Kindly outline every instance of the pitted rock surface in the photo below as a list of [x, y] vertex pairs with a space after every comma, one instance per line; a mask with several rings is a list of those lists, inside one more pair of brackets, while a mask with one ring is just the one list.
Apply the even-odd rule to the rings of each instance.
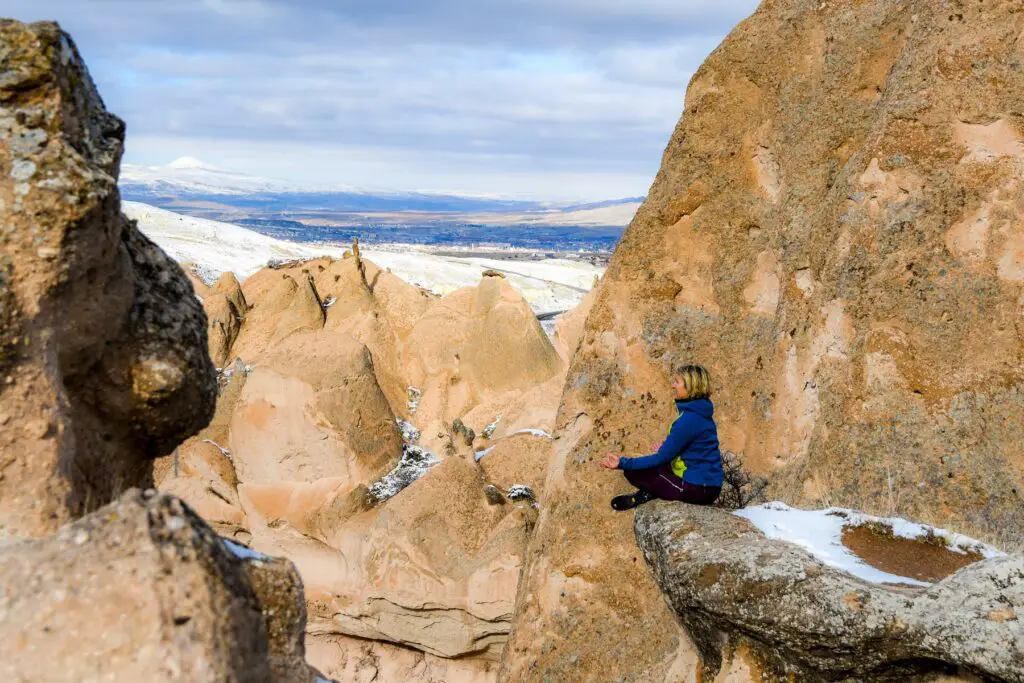
[[768, 539], [746, 520], [719, 509], [659, 502], [641, 507], [635, 518], [635, 534], [652, 574], [704, 657], [707, 679], [719, 673], [724, 644], [754, 646], [778, 676], [795, 675], [800, 680], [840, 680], [905, 681], [937, 673], [956, 673], [958, 666], [987, 680], [1024, 682], [1024, 608], [1024, 555], [997, 557], [970, 565], [930, 588], [914, 589], [868, 583], [824, 564], [795, 544]]
[[167, 682], [206, 681], [286, 683], [313, 683], [317, 674], [305, 662], [303, 635], [306, 615], [301, 583], [293, 565], [285, 560], [260, 556], [237, 547], [234, 551], [179, 499], [172, 496], [131, 490], [114, 503], [64, 527], [54, 536], [9, 542], [0, 547], [0, 676], [4, 681], [142, 681]]
[[[674, 419], [669, 374], [680, 363], [699, 363], [710, 368], [721, 445], [773, 480], [771, 497], [806, 508], [829, 504], [915, 518], [1005, 546], [1022, 543], [1024, 454], [1024, 298], [1024, 4], [1008, 0], [932, 2], [767, 0], [713, 52], [691, 81], [683, 114], [646, 200], [621, 241], [602, 281], [568, 374], [540, 520], [531, 544], [503, 677], [507, 681], [553, 679], [659, 680], [680, 659], [676, 627], [641, 569], [636, 569], [628, 517], [609, 513], [607, 498], [627, 490], [620, 476], [597, 470], [596, 461], [606, 453], [646, 453]], [[607, 638], [604, 625], [648, 638]]]
[[0, 19], [0, 361], [0, 535], [27, 536], [51, 533], [64, 521], [109, 502], [129, 486], [152, 484], [152, 459], [164, 455], [210, 420], [216, 397], [215, 371], [207, 353], [206, 318], [183, 271], [121, 214], [116, 183], [125, 133], [123, 121], [108, 113], [70, 37], [52, 23], [25, 24]]

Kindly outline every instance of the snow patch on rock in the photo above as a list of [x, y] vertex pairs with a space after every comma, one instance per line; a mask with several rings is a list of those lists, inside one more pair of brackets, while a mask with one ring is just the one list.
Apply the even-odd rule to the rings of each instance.
[[383, 502], [396, 495], [410, 485], [428, 473], [430, 469], [441, 462], [435, 454], [419, 446], [406, 444], [401, 459], [394, 469], [369, 487], [369, 493], [379, 502]]
[[412, 445], [418, 442], [421, 436], [421, 431], [409, 422], [400, 418], [396, 418], [396, 422], [400, 430], [402, 437], [404, 443]]
[[512, 433], [508, 436], [513, 436], [523, 434], [527, 434], [539, 437], [550, 439], [554, 438], [552, 435], [545, 431], [538, 428], [525, 428]]
[[496, 448], [496, 446], [492, 446], [485, 449], [481, 450], [475, 452], [474, 459], [477, 462], [481, 461], [483, 458]]
[[842, 543], [843, 530], [847, 527], [854, 527], [869, 523], [883, 524], [892, 528], [894, 536], [915, 540], [931, 534], [946, 540], [950, 551], [962, 553], [977, 552], [986, 558], [1002, 556], [1002, 552], [967, 536], [897, 518], [881, 518], [842, 508], [830, 508], [818, 510], [803, 510], [790, 507], [780, 502], [773, 502], [740, 510], [733, 514], [747, 519], [769, 538], [785, 541], [800, 546], [825, 564], [847, 572], [861, 579], [874, 583], [901, 583], [922, 586], [932, 585], [926, 582], [885, 572], [870, 566], [858, 557]]
[[407, 403], [408, 410], [410, 415], [415, 415], [422, 397], [422, 392], [418, 387], [409, 386], [407, 389], [408, 398]]
[[503, 416], [502, 414], [499, 414], [492, 423], [488, 424], [483, 430], [481, 434], [485, 439], [491, 439], [495, 431]]
[[227, 539], [222, 539], [224, 546], [237, 558], [245, 560], [265, 560], [269, 559], [267, 556], [251, 549]]

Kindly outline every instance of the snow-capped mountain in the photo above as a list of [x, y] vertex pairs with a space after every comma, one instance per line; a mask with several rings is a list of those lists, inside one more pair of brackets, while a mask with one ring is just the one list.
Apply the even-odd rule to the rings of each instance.
[[556, 206], [545, 202], [527, 201], [489, 196], [426, 192], [393, 192], [360, 188], [344, 185], [318, 185], [258, 177], [220, 168], [193, 157], [183, 157], [163, 166], [123, 165], [119, 184], [126, 199], [170, 207], [181, 201], [210, 201], [247, 210], [297, 211], [314, 209], [341, 212], [395, 212], [408, 211], [457, 213], [512, 212], [516, 213], [577, 211], [638, 202], [636, 198], [580, 205]]
[[[585, 262], [556, 259], [507, 261], [496, 258], [462, 258], [438, 255], [412, 248], [372, 249], [362, 249], [363, 255], [378, 266], [389, 269], [402, 279], [442, 296], [462, 287], [477, 285], [486, 270], [499, 270], [538, 314], [571, 309], [577, 305], [604, 269]], [[243, 280], [270, 262], [326, 256], [341, 258], [346, 248], [342, 245], [300, 243], [276, 239], [233, 224], [191, 217], [132, 201], [123, 201], [122, 207], [125, 214], [138, 222], [141, 230], [178, 262], [192, 264], [202, 278], [212, 281], [223, 272], [230, 271]]]
[[120, 184], [126, 194], [149, 192], [175, 194], [235, 195], [338, 191], [359, 192], [354, 188], [316, 188], [287, 181], [268, 179], [225, 170], [192, 157], [183, 157], [163, 166], [143, 166], [124, 164], [121, 171]]
[[327, 209], [337, 211], [480, 211], [529, 210], [541, 207], [538, 203], [498, 198], [415, 192], [371, 191], [344, 185], [318, 185], [258, 177], [219, 168], [192, 157], [183, 157], [163, 166], [123, 165], [119, 184], [126, 199], [162, 204], [165, 200], [212, 200], [229, 204], [243, 202], [247, 207], [260, 206], [263, 202], [287, 209]]

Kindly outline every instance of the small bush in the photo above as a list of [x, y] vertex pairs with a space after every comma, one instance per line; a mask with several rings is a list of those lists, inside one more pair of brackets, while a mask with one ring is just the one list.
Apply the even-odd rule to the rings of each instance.
[[742, 456], [732, 452], [726, 451], [721, 454], [724, 473], [724, 481], [721, 493], [716, 503], [717, 507], [734, 510], [766, 502], [766, 492], [769, 482], [767, 477], [752, 474], [744, 468]]
[[950, 543], [947, 537], [937, 534], [933, 528], [929, 527], [925, 529], [925, 534], [917, 539], [925, 544], [941, 548], [949, 549]]
[[887, 522], [870, 520], [872, 521], [865, 521], [857, 525], [848, 525], [844, 526], [844, 531], [852, 531], [858, 528], [862, 528], [866, 529], [874, 536], [884, 539], [893, 540], [895, 536], [892, 524]]

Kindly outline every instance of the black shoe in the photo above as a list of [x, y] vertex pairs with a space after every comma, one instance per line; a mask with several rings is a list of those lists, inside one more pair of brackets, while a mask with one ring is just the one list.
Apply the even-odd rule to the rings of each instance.
[[617, 511], [624, 511], [632, 509], [655, 498], [654, 495], [646, 491], [639, 490], [632, 494], [624, 494], [614, 497], [611, 502], [611, 507]]

